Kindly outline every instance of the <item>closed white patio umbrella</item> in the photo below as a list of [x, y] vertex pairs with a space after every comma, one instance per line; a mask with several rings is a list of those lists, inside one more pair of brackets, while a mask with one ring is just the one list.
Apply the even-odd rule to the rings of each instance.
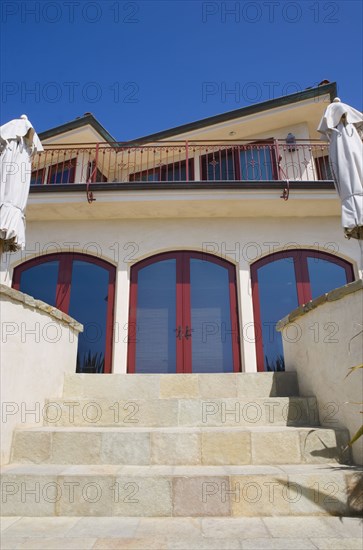
[[361, 137], [363, 129], [363, 116], [361, 112], [341, 102], [340, 98], [335, 98], [333, 102], [327, 107], [317, 129], [329, 143], [329, 161], [336, 189], [340, 197], [342, 205], [342, 224], [346, 237], [363, 240], [363, 146]]
[[25, 209], [29, 192], [31, 177], [31, 157], [38, 151], [44, 151], [39, 139], [26, 115], [22, 115], [19, 119], [15, 119], [0, 127], [0, 253], [25, 249]]

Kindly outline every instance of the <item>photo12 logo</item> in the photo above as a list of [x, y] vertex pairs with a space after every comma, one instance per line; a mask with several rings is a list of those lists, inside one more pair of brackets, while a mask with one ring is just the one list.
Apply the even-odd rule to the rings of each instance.
[[108, 84], [95, 81], [82, 82], [72, 81], [59, 82], [55, 81], [40, 82], [10, 81], [3, 81], [1, 85], [1, 100], [4, 104], [15, 100], [25, 104], [52, 103], [65, 103], [72, 104], [78, 101], [94, 104], [106, 99], [115, 103], [138, 103], [140, 90], [138, 83], [132, 81], [126, 82], [112, 82]]
[[55, 24], [59, 23], [74, 24], [84, 23], [92, 25], [102, 22], [121, 24], [134, 24], [140, 22], [140, 4], [134, 1], [102, 0], [101, 2], [89, 1], [35, 1], [27, 0], [21, 1], [14, 0], [1, 2], [1, 20], [3, 24], [14, 22], [24, 24], [30, 23], [43, 24]]
[[337, 2], [293, 2], [271, 1], [233, 1], [227, 2], [210, 1], [202, 3], [202, 23], [219, 22], [223, 24], [250, 24], [267, 23], [272, 24], [277, 23], [296, 24], [303, 21], [318, 24], [316, 23], [330, 24], [339, 23], [339, 6]]

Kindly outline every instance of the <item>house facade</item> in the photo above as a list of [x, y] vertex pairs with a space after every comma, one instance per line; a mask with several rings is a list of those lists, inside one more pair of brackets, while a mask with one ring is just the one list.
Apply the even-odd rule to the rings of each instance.
[[[275, 329], [276, 322], [299, 305], [359, 278], [360, 249], [356, 241], [344, 239], [340, 218], [340, 203], [331, 178], [327, 144], [321, 141], [316, 129], [327, 105], [337, 96], [335, 82], [126, 142], [117, 142], [90, 113], [39, 135], [45, 150], [34, 158], [30, 196], [27, 209], [27, 245], [24, 251], [5, 257], [1, 281], [64, 311], [84, 325], [78, 344], [77, 372], [134, 373], [207, 373], [272, 371], [285, 369], [281, 336]], [[317, 339], [334, 342], [340, 329], [333, 323], [310, 327]], [[292, 341], [300, 339], [301, 328], [297, 321], [284, 336]]]

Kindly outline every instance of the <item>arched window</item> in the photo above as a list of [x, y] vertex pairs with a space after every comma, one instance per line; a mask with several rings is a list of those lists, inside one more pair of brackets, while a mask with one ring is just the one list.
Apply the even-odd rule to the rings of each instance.
[[354, 281], [354, 274], [352, 265], [346, 261], [330, 254], [307, 249], [300, 249], [275, 253], [255, 262], [251, 267], [252, 290], [256, 338], [256, 344], [257, 366], [259, 371], [270, 370], [284, 370], [283, 350], [281, 335], [275, 329], [276, 323], [295, 308], [333, 289]]
[[107, 262], [95, 257], [76, 253], [57, 253], [42, 256], [25, 262], [14, 269], [13, 287], [19, 290], [58, 308], [84, 325], [84, 332], [79, 334], [77, 361], [77, 372], [111, 372], [112, 358], [112, 345], [115, 279], [115, 267]]
[[235, 271], [234, 266], [228, 262], [211, 255], [190, 251], [177, 251], [157, 255], [142, 261], [132, 267], [131, 275], [128, 358], [128, 373], [184, 373], [231, 372], [240, 370], [239, 336]]

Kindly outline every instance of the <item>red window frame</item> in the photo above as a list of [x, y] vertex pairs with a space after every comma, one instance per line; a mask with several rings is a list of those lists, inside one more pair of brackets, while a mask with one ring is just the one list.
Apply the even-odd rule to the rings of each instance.
[[13, 278], [12, 287], [17, 290], [20, 290], [21, 274], [28, 269], [51, 261], [59, 261], [59, 267], [56, 291], [56, 302], [55, 307], [68, 315], [70, 301], [72, 268], [73, 261], [77, 260], [98, 265], [109, 272], [108, 295], [108, 304], [106, 321], [105, 350], [105, 362], [104, 373], [111, 373], [112, 369], [113, 334], [115, 298], [115, 288], [116, 270], [115, 266], [102, 259], [90, 255], [79, 253], [63, 253], [54, 253], [45, 255], [26, 261], [15, 268]]
[[230, 181], [263, 181], [258, 179], [250, 180], [243, 180], [242, 175], [242, 170], [241, 166], [240, 153], [249, 148], [256, 151], [256, 155], [258, 155], [259, 148], [270, 147], [269, 154], [271, 162], [272, 176], [274, 180], [278, 180], [278, 163], [276, 157], [276, 151], [273, 145], [274, 143], [272, 138], [261, 141], [255, 141], [250, 143], [246, 143], [244, 146], [238, 145], [232, 146], [228, 148], [212, 150], [212, 151], [206, 153], [200, 157], [200, 172], [202, 181], [223, 181], [219, 178], [208, 180], [208, 165], [211, 158], [219, 157], [219, 164], [225, 158], [228, 164], [227, 156], [231, 155], [233, 171], [233, 177], [227, 178]]
[[254, 318], [254, 324], [257, 330], [255, 332], [255, 340], [257, 364], [257, 370], [264, 373], [264, 354], [262, 337], [257, 336], [262, 333], [259, 292], [258, 287], [258, 270], [265, 265], [280, 259], [293, 259], [294, 263], [295, 277], [298, 301], [299, 306], [307, 303], [312, 299], [311, 288], [309, 277], [308, 265], [307, 258], [315, 258], [325, 260], [340, 266], [345, 269], [348, 283], [354, 281], [354, 272], [352, 264], [345, 260], [331, 254], [310, 249], [297, 249], [286, 251], [274, 253], [254, 262], [251, 267], [252, 294]]
[[[190, 258], [200, 259], [220, 265], [228, 270], [231, 324], [234, 329], [235, 336], [232, 340], [233, 372], [241, 372], [241, 361], [239, 341], [240, 332], [239, 328], [237, 290], [235, 266], [228, 261], [206, 253], [185, 250], [181, 251], [167, 252], [155, 255], [139, 262], [131, 267], [129, 318], [128, 361], [127, 373], [135, 373], [136, 367], [136, 343], [137, 311], [138, 271], [148, 266], [163, 260], [176, 259], [176, 308], [177, 312], [176, 327], [181, 325], [183, 334], [187, 326], [191, 328], [190, 294]], [[176, 339], [176, 373], [192, 373], [192, 353], [191, 340], [183, 338], [182, 340]]]

